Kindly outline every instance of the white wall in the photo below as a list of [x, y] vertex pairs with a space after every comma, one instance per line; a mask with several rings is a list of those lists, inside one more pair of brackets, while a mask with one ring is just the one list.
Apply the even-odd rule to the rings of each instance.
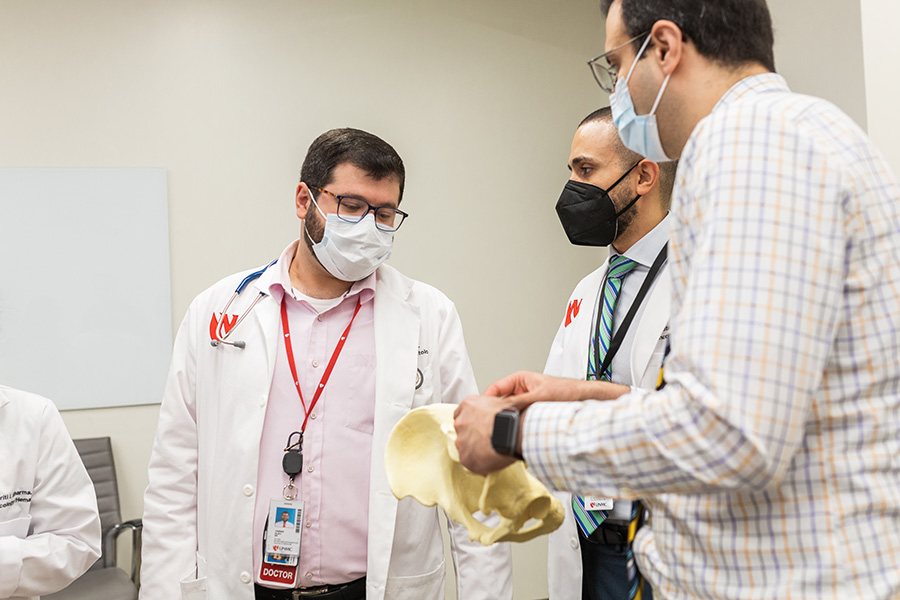
[[[541, 1], [417, 0], [321, 2], [311, 0], [126, 2], [107, 0], [0, 2], [0, 81], [4, 82], [0, 118], [0, 165], [9, 166], [150, 166], [168, 169], [174, 328], [194, 295], [224, 275], [272, 260], [298, 232], [292, 196], [305, 150], [316, 135], [332, 127], [353, 126], [373, 131], [394, 145], [406, 161], [408, 179], [403, 208], [413, 215], [398, 234], [392, 264], [408, 274], [440, 287], [457, 303], [481, 387], [518, 368], [540, 369], [571, 287], [602, 258], [602, 253], [569, 247], [552, 209], [565, 179], [570, 136], [580, 119], [604, 101], [584, 62], [602, 51], [601, 20], [596, 0]], [[111, 435], [118, 462], [125, 518], [141, 516], [141, 499], [158, 406], [67, 412], [64, 417], [73, 437]], [[517, 599], [547, 596], [540, 542], [533, 548], [517, 548]], [[15, 207], [4, 207], [4, 218], [15, 218]]]
[[868, 113], [868, 132], [888, 160], [895, 175], [900, 173], [900, 119], [897, 108], [900, 97], [900, 78], [897, 66], [900, 61], [900, 52], [896, 45], [894, 25], [900, 21], [900, 4], [894, 0], [861, 0], [865, 79], [866, 105]]
[[[865, 83], [863, 65], [860, 0], [768, 0], [775, 30], [775, 55], [777, 71], [785, 77], [793, 91], [825, 98], [837, 105], [865, 129], [867, 124]], [[869, 0], [885, 4], [891, 0]]]

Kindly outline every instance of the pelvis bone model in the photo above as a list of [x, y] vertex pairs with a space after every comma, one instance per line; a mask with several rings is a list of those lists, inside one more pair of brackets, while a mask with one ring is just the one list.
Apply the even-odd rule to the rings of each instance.
[[[410, 496], [427, 506], [439, 505], [451, 519], [466, 526], [471, 539], [487, 545], [500, 541], [525, 541], [554, 530], [564, 521], [564, 507], [539, 481], [529, 474], [521, 460], [486, 477], [473, 473], [460, 464], [455, 442], [456, 434], [453, 424], [454, 405], [436, 404], [414, 409], [396, 424], [387, 443], [385, 461], [388, 480], [394, 495], [399, 499]], [[479, 511], [485, 515], [496, 513], [500, 519], [499, 524], [491, 529], [473, 516]]]

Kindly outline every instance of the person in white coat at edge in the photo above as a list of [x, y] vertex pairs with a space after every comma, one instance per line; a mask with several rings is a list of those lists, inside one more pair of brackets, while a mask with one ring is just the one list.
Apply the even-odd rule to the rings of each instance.
[[[399, 501], [390, 492], [384, 468], [384, 450], [391, 428], [412, 408], [433, 403], [457, 403], [477, 389], [455, 306], [440, 292], [381, 263], [389, 256], [394, 234], [407, 215], [400, 210], [405, 174], [402, 160], [391, 146], [374, 135], [350, 128], [324, 132], [309, 148], [296, 191], [296, 210], [302, 234], [224, 310], [247, 271], [227, 277], [199, 295], [192, 303], [178, 332], [151, 459], [145, 502], [141, 599], [146, 600], [230, 600], [315, 598], [437, 600], [443, 598], [445, 566], [438, 507], [426, 507], [409, 498]], [[469, 540], [465, 527], [449, 522], [458, 597], [465, 600], [512, 599], [510, 544], [485, 547]], [[295, 510], [299, 542], [296, 546], [266, 524], [279, 506]]]
[[100, 557], [101, 531], [94, 487], [56, 408], [50, 401], [38, 395], [0, 386], [0, 517], [0, 598], [18, 600], [33, 599], [61, 590], [84, 573]]
[[[606, 354], [598, 345], [599, 365], [590, 362], [611, 259], [580, 281], [569, 298], [565, 314], [552, 345], [544, 373], [565, 378], [593, 378], [609, 354], [608, 376], [618, 384], [654, 389], [660, 371], [668, 332], [670, 285], [663, 252], [668, 240], [668, 210], [677, 162], [654, 163], [625, 148], [618, 135], [609, 108], [602, 108], [588, 115], [575, 131], [568, 164], [571, 175], [556, 207], [569, 240], [576, 245], [609, 246], [609, 257], [623, 256], [634, 262], [621, 282], [612, 313], [612, 330]], [[632, 517], [633, 502], [582, 496], [583, 510], [604, 506], [606, 518], [590, 513], [597, 523], [579, 525], [573, 511], [573, 496], [566, 492], [554, 492], [566, 508], [566, 522], [548, 537], [548, 581], [551, 600], [627, 600], [632, 582], [628, 572], [628, 530]], [[644, 284], [649, 286], [630, 324], [624, 323]], [[642, 588], [643, 600], [653, 597], [648, 584]], [[621, 345], [615, 350], [615, 338], [622, 333]], [[654, 274], [652, 267], [658, 258], [660, 266]], [[591, 526], [597, 526], [587, 537], [585, 533]]]

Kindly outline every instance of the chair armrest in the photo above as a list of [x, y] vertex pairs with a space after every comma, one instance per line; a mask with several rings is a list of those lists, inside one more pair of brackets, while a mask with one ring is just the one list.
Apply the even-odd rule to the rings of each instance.
[[116, 566], [116, 540], [121, 533], [127, 530], [132, 531], [132, 553], [131, 578], [135, 585], [139, 587], [139, 581], [141, 561], [142, 519], [134, 519], [121, 523], [117, 523], [108, 528], [104, 536], [103, 543], [103, 555], [104, 567], [112, 567]]

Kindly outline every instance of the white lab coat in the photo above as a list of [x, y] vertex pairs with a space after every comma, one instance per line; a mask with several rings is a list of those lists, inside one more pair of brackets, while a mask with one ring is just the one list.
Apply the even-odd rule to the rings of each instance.
[[[645, 301], [646, 305], [639, 319], [635, 319], [631, 326], [636, 328], [630, 359], [631, 376], [636, 388], [655, 389], [664, 354], [670, 309], [671, 282], [664, 264]], [[563, 321], [553, 342], [544, 372], [550, 375], [569, 378], [584, 379], [587, 367], [589, 346], [592, 333], [593, 312], [584, 308], [595, 305], [599, 289], [603, 284], [608, 267], [608, 262], [579, 282], [568, 301], [583, 299], [582, 308], [567, 327]], [[548, 544], [548, 585], [551, 600], [581, 600], [582, 580], [582, 567], [579, 536], [571, 505], [571, 494], [564, 492], [554, 492], [566, 508], [566, 517], [562, 526], [550, 534]]]
[[0, 598], [21, 600], [55, 592], [63, 588], [86, 571], [100, 555], [101, 530], [94, 487], [55, 407], [49, 400], [36, 395], [0, 386], [0, 518]]
[[[210, 315], [221, 310], [246, 272], [224, 279], [194, 299], [178, 332], [150, 466], [150, 481], [145, 497], [141, 600], [250, 600], [254, 597], [252, 533], [260, 439], [280, 337], [279, 304], [267, 295], [230, 337], [246, 341], [246, 349], [209, 346]], [[398, 501], [390, 491], [384, 467], [384, 451], [390, 430], [412, 407], [441, 402], [457, 403], [477, 390], [455, 307], [442, 293], [432, 287], [405, 277], [388, 265], [378, 268], [374, 306], [376, 369], [376, 399], [369, 496], [367, 598], [371, 600], [442, 600], [445, 568], [438, 507], [424, 507], [411, 498]], [[457, 575], [458, 597], [467, 600], [512, 598], [511, 555], [508, 543], [486, 548], [469, 540], [466, 528], [450, 522], [451, 544]], [[260, 291], [267, 291], [279, 265], [274, 265], [245, 290], [229, 311], [239, 315]], [[417, 370], [421, 371], [423, 382], [416, 390]]]

